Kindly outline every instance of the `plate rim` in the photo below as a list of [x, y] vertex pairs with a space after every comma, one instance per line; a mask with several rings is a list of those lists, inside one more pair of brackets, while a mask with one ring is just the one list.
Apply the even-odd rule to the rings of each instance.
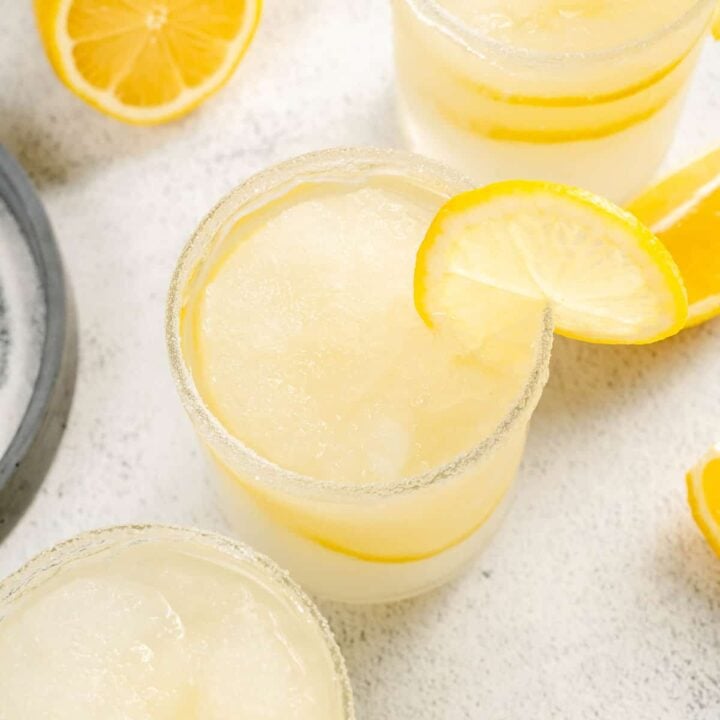
[[45, 328], [40, 365], [27, 406], [12, 440], [0, 458], [0, 491], [5, 487], [27, 455], [46, 418], [56, 385], [60, 376], [67, 334], [67, 301], [65, 279], [61, 257], [50, 222], [41, 200], [26, 172], [10, 153], [0, 144], [0, 195], [13, 215], [29, 248], [39, 275], [46, 311]]

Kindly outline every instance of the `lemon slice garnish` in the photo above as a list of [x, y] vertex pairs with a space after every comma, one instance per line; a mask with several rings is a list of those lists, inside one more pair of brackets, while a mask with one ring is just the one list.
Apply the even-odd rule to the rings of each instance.
[[677, 266], [661, 242], [631, 214], [590, 193], [562, 185], [530, 181], [506, 181], [456, 196], [443, 206], [432, 223], [418, 253], [415, 276], [415, 297], [417, 309], [429, 325], [436, 325], [451, 317], [461, 333], [482, 339], [518, 322], [530, 309], [546, 303], [552, 308], [558, 333], [588, 342], [641, 344], [656, 341], [678, 332], [688, 318], [686, 293]]

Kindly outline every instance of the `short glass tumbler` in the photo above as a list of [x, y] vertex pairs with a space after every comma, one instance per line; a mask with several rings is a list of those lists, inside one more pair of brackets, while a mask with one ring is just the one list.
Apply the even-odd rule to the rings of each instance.
[[270, 720], [355, 720], [352, 695], [344, 660], [327, 623], [308, 596], [272, 561], [230, 538], [190, 528], [148, 525], [114, 527], [86, 532], [61, 543], [35, 557], [0, 584], [0, 718], [95, 720], [99, 718], [261, 717]]
[[[412, 277], [415, 253], [432, 216], [449, 197], [468, 188], [470, 183], [437, 163], [403, 152], [368, 149], [336, 149], [301, 157], [257, 175], [234, 190], [205, 219], [181, 255], [169, 292], [166, 333], [172, 368], [183, 404], [212, 462], [226, 513], [241, 537], [282, 563], [307, 589], [327, 598], [350, 602], [392, 601], [427, 591], [451, 578], [487, 541], [502, 516], [523, 451], [528, 423], [547, 379], [553, 326], [549, 314], [533, 323], [524, 364], [509, 398], [498, 397], [500, 385], [493, 379], [477, 404], [480, 413], [467, 422], [454, 413], [465, 397], [456, 384], [470, 372], [461, 358], [451, 371], [429, 365], [432, 352], [443, 358], [412, 305]], [[415, 437], [397, 417], [425, 418], [423, 404], [436, 405], [438, 421], [422, 436], [423, 447], [437, 448], [470, 427], [467, 443], [449, 453], [412, 459]], [[219, 352], [200, 346], [207, 330], [234, 339]], [[328, 314], [344, 312], [345, 321], [327, 321]], [[436, 396], [446, 391], [457, 393], [452, 403]], [[319, 356], [315, 344], [327, 344], [332, 350]], [[207, 315], [209, 302], [225, 317]], [[256, 273], [269, 275], [258, 291]], [[305, 268], [289, 278], [287, 265]], [[363, 393], [379, 399], [371, 408]], [[394, 401], [394, 411], [375, 410]], [[370, 323], [366, 316], [373, 311], [380, 320]], [[216, 296], [221, 283], [228, 296]], [[223, 270], [234, 262], [234, 276]], [[289, 380], [284, 364], [294, 366]], [[235, 305], [238, 292], [245, 304]]]
[[[649, 182], [666, 153], [674, 131], [686, 89], [713, 12], [716, 0], [675, 0], [604, 3], [587, 0], [515, 0], [503, 4], [457, 0], [392, 0], [399, 116], [411, 148], [461, 169], [480, 184], [515, 178], [547, 180], [584, 187], [620, 203], [629, 200]], [[646, 35], [638, 33], [637, 27], [649, 27]]]

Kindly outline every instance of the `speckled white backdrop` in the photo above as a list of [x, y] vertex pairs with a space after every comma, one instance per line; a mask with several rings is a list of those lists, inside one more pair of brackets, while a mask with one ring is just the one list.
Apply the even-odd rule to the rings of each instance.
[[[649, 349], [601, 348], [557, 341], [551, 379], [534, 421], [516, 503], [496, 541], [467, 575], [446, 588], [413, 602], [368, 608], [347, 608], [323, 603], [348, 660], [360, 716], [369, 720], [524, 720], [531, 718], [639, 720], [717, 720], [720, 716], [720, 564], [700, 539], [685, 505], [683, 471], [720, 433], [720, 320]], [[79, 309], [80, 361], [75, 400], [65, 437], [47, 480], [26, 515], [0, 547], [0, 574], [5, 574], [40, 549], [79, 530], [118, 522], [165, 521], [223, 529], [189, 425], [180, 408], [168, 373], [162, 334], [164, 295], [175, 257], [202, 214], [235, 184], [266, 165], [304, 151], [338, 144], [398, 144], [393, 115], [390, 21], [387, 0], [269, 0], [259, 34], [231, 84], [202, 110], [171, 126], [152, 129], [128, 128], [88, 110], [56, 81], [37, 42], [29, 0], [0, 0], [0, 140], [21, 159], [38, 185], [52, 217]], [[670, 163], [676, 163], [720, 140], [720, 46], [706, 48]]]

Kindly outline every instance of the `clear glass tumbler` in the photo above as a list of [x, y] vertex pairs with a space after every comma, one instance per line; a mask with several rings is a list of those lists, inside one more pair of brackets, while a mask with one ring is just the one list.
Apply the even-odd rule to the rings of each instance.
[[328, 720], [354, 720], [353, 699], [345, 664], [328, 624], [308, 596], [272, 561], [228, 537], [189, 528], [148, 525], [114, 527], [86, 532], [44, 551], [0, 583], [0, 717], [127, 717], [169, 717], [189, 711], [193, 716], [214, 717], [246, 716], [274, 718], [298, 717]]
[[[240, 536], [284, 565], [307, 588], [324, 597], [347, 602], [393, 601], [428, 590], [448, 580], [484, 545], [501, 518], [523, 451], [528, 424], [547, 378], [552, 338], [552, 321], [548, 313], [531, 326], [526, 363], [519, 372], [512, 398], [501, 401], [488, 394], [488, 412], [497, 412], [487, 432], [473, 435], [473, 441], [446, 461], [411, 476], [395, 474], [381, 481], [359, 482], [344, 476], [320, 476], [283, 466], [271, 452], [260, 453], [246, 443], [242, 432], [232, 432], [198, 380], [196, 335], [206, 285], [216, 274], [216, 259], [226, 257], [244, 228], [276, 223], [277, 215], [307, 197], [322, 197], [326, 186], [350, 192], [390, 184], [399, 194], [389, 204], [423, 202], [430, 219], [445, 200], [468, 187], [468, 182], [433, 161], [396, 151], [353, 149], [324, 151], [290, 161], [251, 178], [226, 197], [203, 222], [183, 252], [173, 278], [168, 301], [166, 333], [172, 368], [184, 406], [213, 463], [225, 510]], [[263, 369], [245, 364], [228, 389], [243, 401], [243, 386], [263, 376]], [[388, 455], [394, 453], [396, 428], [383, 420], [374, 436]], [[353, 387], [339, 369], [330, 366], [331, 358], [320, 377], [338, 383], [337, 393], [352, 393]], [[273, 405], [278, 424], [285, 426], [288, 445], [303, 430], [287, 420], [284, 408]], [[317, 233], [331, 250], [334, 236], [325, 236], [323, 208], [312, 211]], [[393, 270], [388, 277], [373, 276], [366, 285], [400, 282]], [[415, 245], [402, 275], [411, 279]], [[325, 292], [335, 278], [329, 272], [327, 283], [309, 292]], [[291, 332], [302, 335], [308, 323], [292, 325]], [[404, 357], [403, 338], [391, 339], [402, 346], [391, 351]], [[235, 313], [231, 322], [244, 323], [243, 313]], [[250, 336], [246, 342], [262, 345], [262, 338]], [[297, 291], [292, 302], [303, 302], [303, 291]], [[277, 354], [265, 354], [268, 362], [278, 363]], [[261, 399], [252, 402], [266, 416]], [[388, 263], [382, 260], [378, 272], [387, 272]], [[410, 282], [407, 304], [412, 307], [412, 291]], [[377, 463], [386, 463], [381, 449]], [[383, 231], [373, 225], [367, 233]], [[401, 374], [398, 382], [410, 382]], [[274, 316], [268, 324], [277, 327]], [[415, 240], [419, 245], [424, 229]]]
[[[546, 21], [562, 28], [562, 18], [587, 11], [590, 20], [585, 30], [594, 36], [578, 40], [559, 31], [554, 44], [550, 33], [541, 44], [533, 35], [521, 35], [511, 42], [502, 33], [488, 28], [512, 25], [511, 14], [487, 12], [473, 22], [472, 16], [493, 5], [487, 2], [474, 5], [454, 0], [392, 0], [399, 114], [408, 142], [416, 150], [463, 170], [479, 184], [514, 178], [549, 180], [584, 187], [622, 203], [646, 186], [661, 162], [672, 138], [685, 91], [715, 6], [715, 0], [688, 0], [684, 2], [648, 4], [640, 21], [632, 3], [627, 3], [603, 24], [596, 19], [609, 4], [552, 0], [494, 3], [498, 10], [526, 7], [526, 14], [515, 22], [528, 26], [542, 9], [556, 14]], [[639, 22], [653, 28], [645, 37], [636, 32]]]

